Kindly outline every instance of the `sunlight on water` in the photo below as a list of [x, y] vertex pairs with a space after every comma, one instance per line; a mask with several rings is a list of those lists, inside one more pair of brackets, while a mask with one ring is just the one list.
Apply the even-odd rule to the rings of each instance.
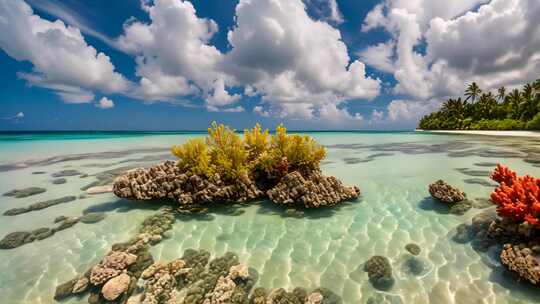
[[[256, 202], [238, 208], [235, 213], [217, 212], [203, 218], [183, 218], [175, 222], [171, 237], [150, 249], [155, 259], [170, 260], [181, 256], [186, 248], [207, 249], [214, 256], [230, 251], [236, 252], [242, 261], [260, 272], [257, 285], [269, 288], [302, 286], [307, 288], [326, 287], [343, 297], [344, 303], [360, 303], [384, 297], [392, 303], [527, 303], [540, 301], [540, 295], [529, 287], [512, 281], [492, 254], [476, 252], [469, 244], [461, 244], [452, 240], [457, 226], [470, 220], [481, 209], [472, 209], [463, 216], [449, 214], [428, 200], [427, 184], [441, 178], [466, 192], [469, 198], [487, 198], [493, 188], [489, 184], [490, 163], [500, 162], [513, 168], [520, 174], [540, 175], [537, 158], [540, 154], [540, 141], [523, 138], [502, 138], [404, 133], [376, 133], [331, 132], [310, 134], [328, 147], [328, 156], [323, 165], [324, 173], [339, 177], [344, 183], [358, 185], [362, 191], [361, 199], [335, 208], [305, 212], [302, 217], [294, 216], [268, 202]], [[53, 296], [56, 285], [62, 283], [83, 272], [107, 253], [111, 245], [128, 239], [145, 217], [154, 213], [158, 206], [119, 200], [112, 194], [100, 194], [14, 216], [1, 216], [0, 237], [15, 231], [30, 231], [43, 227], [54, 227], [53, 221], [58, 215], [77, 216], [90, 212], [105, 212], [105, 220], [92, 224], [80, 223], [41, 241], [36, 241], [14, 249], [0, 251], [0, 293], [4, 303], [54, 303]], [[0, 197], [0, 212], [38, 202], [70, 195], [78, 196], [84, 193], [81, 188], [95, 181], [94, 175], [107, 170], [153, 164], [168, 157], [168, 147], [200, 134], [90, 135], [81, 136], [48, 136], [0, 137], [0, 193], [32, 186], [46, 188], [47, 192], [23, 198]], [[393, 288], [383, 293], [373, 288], [362, 270], [363, 263], [373, 255], [384, 255], [390, 259], [396, 280]], [[419, 256], [422, 266], [421, 271], [413, 274], [407, 267], [410, 256], [403, 246], [412, 242], [419, 244], [422, 250]], [[53, 173], [69, 169], [77, 170], [89, 177], [67, 176], [65, 184], [53, 184]], [[86, 298], [72, 298], [65, 303], [86, 303]], [[114, 150], [121, 153], [101, 153]]]

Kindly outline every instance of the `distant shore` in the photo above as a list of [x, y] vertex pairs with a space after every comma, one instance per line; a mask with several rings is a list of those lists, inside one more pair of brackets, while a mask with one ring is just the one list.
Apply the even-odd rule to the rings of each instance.
[[540, 132], [534, 131], [502, 131], [480, 130], [427, 130], [417, 129], [414, 131], [421, 132], [431, 133], [454, 134], [480, 135], [491, 136], [500, 136], [521, 137], [529, 137], [540, 138]]

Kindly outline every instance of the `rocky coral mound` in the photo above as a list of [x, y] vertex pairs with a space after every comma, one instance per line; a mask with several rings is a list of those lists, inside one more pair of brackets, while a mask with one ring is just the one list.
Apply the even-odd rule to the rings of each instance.
[[[211, 178], [204, 178], [197, 175], [189, 176], [181, 171], [177, 165], [170, 160], [147, 169], [141, 168], [128, 171], [116, 179], [112, 191], [118, 196], [122, 198], [141, 200], [164, 199], [171, 199], [183, 205], [231, 202], [243, 202], [264, 197], [266, 193], [257, 187], [256, 183], [247, 175], [242, 176], [233, 183], [225, 183], [216, 172]], [[310, 208], [335, 205], [346, 200], [355, 199], [360, 195], [359, 187], [346, 187], [337, 178], [324, 176], [318, 170], [304, 176], [296, 170], [284, 176], [277, 185], [266, 192], [267, 196], [275, 203], [286, 205], [297, 205]]]
[[501, 254], [500, 253], [501, 263], [506, 266], [509, 270], [517, 273], [522, 278], [533, 284], [540, 284], [540, 248], [537, 244], [532, 247], [536, 250], [533, 250], [524, 244], [517, 245], [508, 243], [503, 246]]
[[113, 192], [118, 196], [124, 198], [142, 200], [161, 199], [165, 198], [174, 200], [182, 204], [191, 204], [195, 203], [202, 204], [212, 202], [228, 202], [232, 201], [241, 202], [258, 198], [264, 195], [247, 176], [239, 179], [233, 184], [225, 184], [221, 179], [219, 174], [215, 174], [211, 179], [205, 179], [196, 175], [189, 176], [181, 171], [175, 163], [170, 160], [147, 169], [139, 168], [127, 172], [116, 179], [113, 188]]
[[345, 186], [336, 178], [332, 176], [328, 177], [323, 175], [319, 172], [315, 171], [305, 178], [300, 173], [296, 171], [290, 173], [283, 177], [279, 183], [273, 188], [267, 191], [267, 195], [273, 202], [284, 205], [294, 205], [298, 204], [308, 208], [314, 208], [324, 206], [330, 206], [335, 205], [343, 201], [354, 199], [360, 195], [360, 190], [357, 186], [349, 187]]
[[142, 276], [142, 272], [155, 262], [149, 252], [149, 246], [157, 243], [161, 241], [165, 232], [172, 228], [172, 224], [174, 220], [173, 212], [172, 208], [164, 207], [161, 211], [145, 219], [141, 225], [137, 236], [131, 240], [125, 243], [120, 243], [113, 245], [111, 251], [96, 264], [83, 274], [58, 286], [54, 296], [55, 300], [61, 300], [68, 297], [90, 292], [88, 303], [101, 303], [105, 302], [122, 303], [126, 303], [128, 299], [136, 288], [138, 279]]
[[466, 199], [466, 194], [458, 189], [453, 187], [442, 180], [439, 180], [429, 185], [429, 192], [432, 197], [442, 202], [451, 204], [463, 201]]

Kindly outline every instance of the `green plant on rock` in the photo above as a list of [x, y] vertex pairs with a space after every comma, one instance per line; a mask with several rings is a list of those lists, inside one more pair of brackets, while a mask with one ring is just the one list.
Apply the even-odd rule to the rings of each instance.
[[179, 158], [178, 164], [179, 168], [189, 174], [193, 174], [205, 176], [211, 176], [214, 172], [208, 148], [204, 140], [199, 138], [189, 139], [184, 145], [176, 145], [172, 147], [172, 154]]
[[232, 129], [222, 124], [219, 125], [215, 122], [213, 122], [211, 128], [208, 129], [208, 135], [206, 141], [209, 151], [211, 162], [214, 167], [215, 172], [217, 172], [226, 179], [232, 180], [241, 176], [247, 174], [247, 165], [248, 155], [242, 138]]
[[283, 124], [277, 127], [275, 134], [271, 135], [268, 129], [263, 129], [258, 123], [254, 128], [244, 130], [243, 138], [232, 129], [214, 121], [208, 131], [208, 135], [205, 140], [199, 139], [192, 139], [179, 146], [173, 146], [172, 151], [179, 159], [178, 164], [180, 169], [190, 174], [196, 174], [210, 177], [215, 173], [219, 173], [224, 180], [232, 181], [242, 176], [256, 173], [257, 177], [269, 180], [274, 180], [293, 170], [310, 171], [318, 168], [326, 155], [326, 149], [317, 143], [313, 138], [296, 134], [288, 135]]

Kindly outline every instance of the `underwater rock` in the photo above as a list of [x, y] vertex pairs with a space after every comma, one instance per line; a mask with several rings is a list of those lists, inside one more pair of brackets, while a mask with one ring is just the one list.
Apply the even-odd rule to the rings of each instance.
[[67, 217], [63, 215], [59, 215], [61, 216], [56, 217], [53, 222], [56, 223], [62, 222], [63, 221], [67, 219]]
[[522, 278], [535, 285], [540, 283], [540, 269], [539, 256], [523, 244], [520, 246], [508, 243], [503, 245], [503, 248], [500, 256], [502, 264], [506, 266], [511, 271], [515, 272]]
[[449, 211], [451, 214], [458, 215], [462, 215], [472, 208], [472, 203], [468, 200], [465, 200], [458, 202], [451, 205]]
[[466, 196], [465, 193], [451, 186], [442, 180], [439, 180], [434, 183], [429, 185], [429, 192], [432, 197], [442, 202], [451, 204], [452, 203], [456, 203], [465, 200]]
[[420, 258], [416, 257], [410, 257], [406, 259], [404, 263], [404, 267], [406, 272], [416, 276], [420, 275], [425, 272], [426, 268], [425, 264]]
[[159, 263], [154, 264], [142, 272], [141, 278], [145, 280], [145, 288], [143, 296], [143, 304], [160, 303], [165, 303], [172, 299], [176, 290], [177, 282], [181, 280], [180, 276], [185, 276], [191, 269], [187, 267], [185, 261], [181, 259], [177, 259], [167, 264]]
[[51, 236], [55, 233], [52, 229], [48, 228], [41, 228], [33, 231], [32, 234], [35, 236], [36, 240], [42, 240]]
[[91, 269], [90, 276], [90, 282], [94, 285], [100, 285], [104, 283], [110, 279], [118, 275], [131, 264], [135, 263], [137, 256], [133, 254], [128, 253], [119, 251], [112, 251], [106, 256], [96, 265]]
[[87, 290], [87, 289], [89, 285], [89, 280], [87, 277], [83, 276], [84, 277], [79, 278], [73, 286], [72, 291], [73, 294], [81, 293]]
[[35, 237], [30, 232], [24, 231], [20, 231], [16, 232], [13, 232], [7, 235], [1, 240], [0, 241], [0, 249], [10, 249], [15, 248], [34, 241]]
[[410, 243], [406, 245], [405, 248], [408, 252], [416, 256], [420, 254], [421, 250], [420, 246], [414, 243]]
[[71, 217], [64, 219], [60, 224], [60, 225], [55, 228], [53, 228], [53, 231], [56, 232], [63, 230], [64, 230], [73, 226], [79, 222], [79, 218]]
[[94, 212], [90, 213], [87, 213], [83, 215], [80, 219], [80, 222], [87, 224], [97, 223], [98, 222], [102, 220], [106, 217], [106, 214], [103, 212]]
[[360, 190], [357, 186], [349, 187], [345, 186], [336, 178], [332, 176], [327, 177], [316, 171], [306, 177], [302, 176], [299, 172], [295, 171], [287, 174], [275, 187], [267, 191], [268, 197], [275, 203], [283, 205], [299, 205], [308, 208], [315, 208], [325, 206], [332, 206], [347, 200], [357, 199], [360, 194]]
[[392, 267], [390, 263], [388, 258], [381, 256], [373, 256], [365, 263], [364, 268], [365, 271], [368, 272], [368, 276], [371, 283], [375, 288], [382, 290], [388, 290], [393, 286], [394, 282], [394, 278], [392, 272]]
[[31, 173], [34, 175], [38, 175], [45, 174], [48, 172], [42, 171], [35, 171]]
[[73, 201], [77, 199], [75, 196], [67, 196], [56, 199], [53, 199], [45, 201], [32, 204], [25, 207], [16, 208], [10, 209], [4, 212], [4, 215], [8, 216], [12, 216], [21, 214], [29, 212], [43, 209], [56, 205]]
[[55, 291], [54, 298], [55, 300], [59, 301], [64, 299], [72, 295], [72, 292], [75, 285], [78, 281], [78, 278], [75, 278], [57, 286]]
[[46, 189], [38, 187], [27, 187], [29, 188], [11, 190], [11, 191], [4, 193], [3, 196], [13, 197], [18, 198], [22, 198], [46, 192]]
[[52, 180], [52, 184], [56, 185], [63, 184], [64, 184], [68, 181], [64, 178], [59, 178]]
[[58, 172], [51, 174], [51, 176], [56, 178], [59, 177], [67, 177], [72, 176], [81, 175], [82, 173], [76, 170], [70, 169], [68, 170], [62, 170]]
[[130, 276], [125, 273], [123, 273], [106, 282], [102, 288], [103, 297], [107, 300], [111, 301], [116, 299], [122, 294], [127, 291], [131, 280]]

